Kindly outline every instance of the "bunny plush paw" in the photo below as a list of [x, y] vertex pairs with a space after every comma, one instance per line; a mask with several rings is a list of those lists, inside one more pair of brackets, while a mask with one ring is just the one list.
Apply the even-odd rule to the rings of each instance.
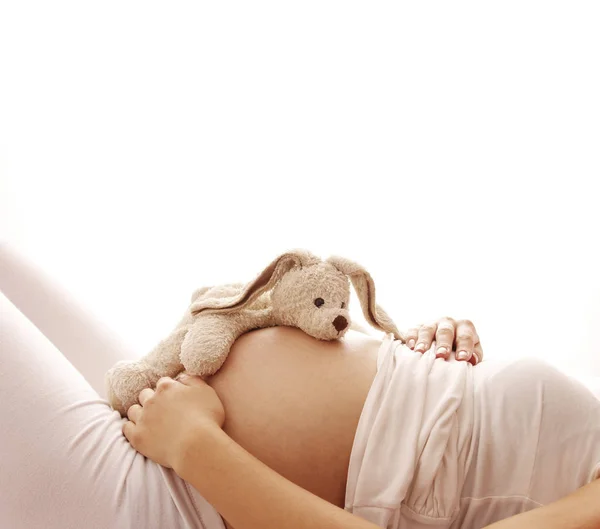
[[142, 389], [154, 387], [160, 376], [154, 373], [151, 367], [142, 361], [121, 361], [116, 364], [106, 373], [105, 380], [108, 401], [115, 410], [119, 411], [122, 416], [126, 416], [128, 408], [138, 402], [138, 396]]
[[238, 334], [235, 327], [235, 320], [230, 319], [227, 315], [220, 315], [210, 314], [203, 317], [196, 318], [184, 338], [180, 348], [180, 361], [188, 374], [202, 377], [213, 375], [223, 364]]

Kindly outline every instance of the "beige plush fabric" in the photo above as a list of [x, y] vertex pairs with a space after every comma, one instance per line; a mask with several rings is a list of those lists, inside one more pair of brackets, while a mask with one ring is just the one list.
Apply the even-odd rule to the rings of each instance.
[[138, 361], [120, 361], [108, 371], [105, 378], [108, 399], [112, 406], [124, 416], [128, 408], [135, 403], [141, 390], [148, 387], [154, 387], [159, 378], [166, 376], [173, 377], [184, 370], [192, 375], [205, 376], [214, 374], [223, 364], [234, 341], [242, 334], [254, 329], [280, 325], [297, 327], [315, 338], [329, 340], [342, 338], [351, 325], [348, 307], [351, 281], [357, 294], [365, 318], [376, 329], [393, 334], [396, 339], [404, 341], [404, 337], [384, 310], [376, 304], [374, 283], [369, 273], [358, 264], [342, 257], [331, 257], [325, 261], [305, 250], [294, 250], [281, 255], [272, 262], [249, 284], [233, 284], [199, 288], [192, 296], [191, 303], [177, 327], [148, 354]]

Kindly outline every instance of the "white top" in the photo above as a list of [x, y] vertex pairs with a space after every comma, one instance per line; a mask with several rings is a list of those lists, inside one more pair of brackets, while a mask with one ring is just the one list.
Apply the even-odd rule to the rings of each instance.
[[435, 358], [435, 344], [423, 354], [411, 350], [387, 335], [378, 354], [378, 370], [360, 418], [350, 461], [346, 494], [346, 509], [382, 527], [395, 528], [476, 528], [558, 499], [600, 476], [600, 401], [584, 386], [541, 361], [528, 359], [509, 362], [485, 361], [476, 366], [460, 361]]

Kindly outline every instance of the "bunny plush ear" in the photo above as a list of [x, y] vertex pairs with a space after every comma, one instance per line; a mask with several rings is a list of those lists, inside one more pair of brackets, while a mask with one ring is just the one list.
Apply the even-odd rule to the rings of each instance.
[[202, 295], [208, 291], [212, 287], [203, 287], [196, 289], [192, 294], [190, 302], [192, 302], [192, 303]]
[[293, 268], [306, 266], [320, 262], [319, 258], [304, 250], [295, 250], [282, 254], [266, 267], [262, 273], [255, 279], [242, 288], [241, 292], [231, 297], [206, 299], [199, 300], [191, 305], [190, 310], [194, 315], [205, 310], [224, 312], [231, 312], [249, 305], [265, 292], [271, 289], [281, 278], [286, 273]]
[[388, 333], [392, 333], [395, 338], [404, 342], [405, 338], [385, 311], [380, 306], [376, 304], [375, 295], [375, 284], [370, 274], [360, 265], [343, 257], [333, 256], [326, 260], [343, 273], [347, 275], [351, 281], [359, 299], [363, 313], [368, 322], [375, 328]]

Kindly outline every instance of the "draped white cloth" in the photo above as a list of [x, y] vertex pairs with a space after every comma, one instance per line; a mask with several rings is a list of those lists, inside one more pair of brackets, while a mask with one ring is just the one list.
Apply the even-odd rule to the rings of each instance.
[[556, 500], [600, 476], [600, 401], [582, 384], [541, 361], [528, 359], [508, 362], [485, 361], [475, 367], [465, 362], [435, 358], [435, 344], [424, 354], [416, 353], [389, 336], [383, 342], [379, 352], [377, 373], [360, 418], [350, 462], [346, 498], [346, 509], [383, 527], [396, 529], [435, 528], [476, 528]]

